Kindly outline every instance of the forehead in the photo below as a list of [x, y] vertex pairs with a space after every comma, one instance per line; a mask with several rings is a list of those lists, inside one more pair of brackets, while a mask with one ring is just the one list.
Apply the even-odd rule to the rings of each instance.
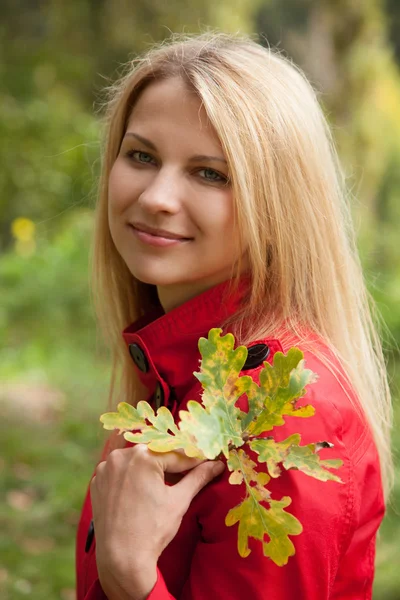
[[190, 129], [191, 133], [201, 137], [206, 136], [219, 144], [219, 140], [206, 112], [201, 100], [195, 91], [188, 86], [179, 76], [161, 80], [157, 80], [149, 84], [140, 95], [133, 108], [129, 117], [127, 131], [131, 128], [144, 127], [149, 128], [155, 132], [168, 133], [168, 129], [179, 129], [188, 131]]

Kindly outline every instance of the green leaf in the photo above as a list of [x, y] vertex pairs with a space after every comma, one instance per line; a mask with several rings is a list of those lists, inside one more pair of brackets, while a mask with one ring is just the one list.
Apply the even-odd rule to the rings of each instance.
[[180, 420], [180, 430], [187, 433], [195, 439], [197, 446], [204, 454], [208, 459], [213, 459], [220, 455], [221, 451], [228, 458], [230, 443], [237, 447], [244, 444], [241, 434], [240, 422], [237, 418], [237, 409], [232, 405], [227, 405], [222, 412], [218, 406], [209, 412], [200, 404], [194, 401], [189, 401], [187, 405], [188, 410], [179, 412]]
[[112, 430], [117, 429], [121, 432], [135, 429], [139, 429], [146, 425], [144, 418], [138, 410], [126, 402], [120, 402], [117, 407], [117, 412], [112, 412], [106, 413], [100, 416], [100, 420], [106, 430]]
[[[296, 348], [291, 348], [286, 355], [278, 351], [274, 356], [273, 366], [264, 362], [264, 367], [260, 373], [260, 386], [265, 396], [264, 407], [252, 421], [247, 428], [248, 433], [254, 436], [269, 431], [275, 426], [283, 425], [285, 422], [283, 416], [309, 417], [315, 413], [315, 409], [310, 405], [296, 407], [296, 401], [306, 393], [305, 386], [316, 381], [316, 375], [310, 370], [304, 368], [303, 353]], [[259, 407], [259, 394], [254, 401]]]
[[235, 403], [238, 399], [242, 395], [248, 390], [252, 383], [251, 377], [245, 376], [239, 378], [239, 374], [246, 360], [248, 353], [246, 346], [240, 346], [234, 350], [234, 337], [230, 332], [221, 338], [222, 329], [215, 328], [209, 331], [208, 338], [199, 338], [199, 349], [202, 356], [200, 371], [193, 374], [202, 383], [203, 389], [202, 403], [209, 410], [217, 405], [221, 407], [225, 404]]
[[160, 431], [155, 428], [150, 427], [139, 433], [132, 433], [128, 432], [124, 434], [125, 439], [130, 442], [147, 444], [150, 449], [160, 453], [173, 451], [179, 449], [183, 449], [186, 455], [190, 457], [204, 459], [206, 458], [196, 444], [196, 441], [188, 436], [179, 432], [175, 435], [172, 435], [164, 431]]
[[[298, 407], [296, 401], [306, 394], [306, 386], [316, 381], [316, 374], [305, 368], [302, 351], [294, 347], [285, 355], [279, 352], [275, 354], [273, 366], [265, 362], [260, 374], [260, 386], [248, 376], [239, 376], [248, 355], [245, 346], [234, 347], [235, 340], [231, 333], [221, 336], [222, 329], [209, 330], [208, 338], [199, 338], [199, 348], [201, 355], [200, 370], [195, 375], [203, 387], [201, 404], [189, 399], [186, 410], [179, 410], [180, 421], [177, 425], [167, 407], [158, 408], [157, 414], [147, 402], [139, 402], [136, 408], [126, 403], [119, 403], [117, 412], [104, 414], [101, 418], [105, 429], [118, 429], [129, 442], [146, 443], [154, 452], [165, 452], [181, 449], [190, 457], [213, 459], [223, 454], [227, 459], [227, 465], [231, 473], [229, 479], [231, 485], [245, 485], [245, 496], [240, 504], [229, 511], [225, 520], [228, 527], [238, 523], [238, 549], [241, 556], [249, 556], [249, 537], [262, 541], [264, 555], [279, 565], [284, 565], [296, 551], [289, 537], [301, 533], [302, 527], [298, 520], [285, 510], [292, 500], [286, 496], [279, 500], [272, 500], [267, 485], [272, 477], [277, 478], [281, 473], [281, 468], [299, 470], [322, 481], [340, 479], [327, 470], [340, 466], [341, 460], [319, 460], [318, 450], [331, 445], [327, 441], [300, 447], [300, 435], [295, 433], [282, 442], [277, 442], [271, 437], [255, 437], [285, 423], [284, 416], [310, 417], [315, 413], [311, 405]], [[257, 465], [242, 448], [246, 443], [258, 456], [258, 462], [266, 464], [268, 471], [257, 472]], [[244, 413], [235, 405], [243, 394], [247, 395], [249, 407], [248, 413]]]
[[288, 350], [286, 355], [279, 351], [275, 353], [272, 366], [268, 363], [264, 363], [264, 368], [262, 372], [262, 384], [268, 395], [272, 397], [277, 394], [280, 388], [291, 387], [291, 392], [293, 396], [300, 395], [303, 391], [306, 384], [316, 380], [316, 375], [309, 370], [304, 370], [304, 355], [298, 348], [294, 347]]
[[292, 469], [301, 470], [306, 474], [322, 481], [331, 480], [341, 482], [341, 479], [326, 469], [338, 468], [342, 465], [342, 461], [330, 459], [326, 460], [321, 460], [318, 454], [319, 450], [324, 447], [332, 447], [331, 443], [323, 442], [303, 446], [299, 446], [301, 438], [300, 434], [294, 434], [281, 442], [277, 442], [272, 438], [259, 438], [249, 442], [250, 448], [259, 455], [259, 462], [267, 464], [268, 471], [271, 477], [275, 478], [279, 476], [282, 470], [277, 465], [281, 463], [286, 470]]
[[148, 419], [152, 423], [155, 416], [154, 410], [153, 409], [148, 402], [144, 401], [140, 401], [137, 405], [138, 414], [144, 419]]
[[244, 414], [241, 422], [242, 428], [242, 432], [245, 432], [249, 427], [249, 426], [257, 417], [264, 408], [265, 404], [268, 399], [268, 396], [265, 390], [256, 383], [257, 382], [252, 381], [247, 392], [248, 404], [249, 408], [247, 414]]
[[[250, 537], [254, 538], [262, 542], [264, 555], [280, 566], [287, 564], [289, 557], [295, 554], [295, 548], [288, 536], [299, 535], [302, 531], [302, 527], [299, 521], [292, 515], [284, 510], [291, 502], [290, 497], [283, 497], [280, 501], [270, 500], [270, 509], [265, 508], [260, 502], [261, 500], [256, 489], [243, 502], [228, 512], [225, 521], [226, 526], [232, 526], [239, 522], [238, 531], [238, 551], [241, 557], [247, 557], [250, 553], [248, 542]], [[269, 541], [265, 541], [265, 535], [269, 536]]]
[[[246, 346], [240, 346], [234, 350], [234, 336], [229, 333], [221, 337], [222, 329], [215, 328], [210, 330], [207, 338], [200, 338], [199, 347], [202, 357], [200, 365], [200, 373], [193, 373], [203, 386], [202, 402], [205, 412], [213, 416], [209, 418], [200, 410], [191, 408], [188, 415], [180, 411], [180, 417], [184, 424], [184, 429], [195, 435], [201, 447], [209, 458], [214, 458], [222, 452], [227, 458], [230, 446], [240, 447], [243, 443], [241, 421], [245, 415], [236, 405], [237, 400], [250, 389], [253, 382], [250, 376], [238, 377], [247, 357], [247, 350]], [[210, 434], [213, 438], [210, 444], [205, 441], [206, 431], [200, 426], [200, 422], [204, 423], [208, 422], [211, 427]], [[196, 420], [199, 427], [199, 433], [195, 434]]]
[[300, 441], [300, 434], [293, 434], [285, 440], [281, 442], [277, 442], [272, 438], [261, 438], [253, 440], [249, 443], [250, 448], [259, 455], [259, 462], [266, 463], [267, 465], [268, 471], [271, 477], [275, 478], [279, 476], [282, 470], [278, 466], [286, 457], [292, 445], [296, 444], [298, 445]]
[[156, 415], [148, 402], [138, 402], [138, 409], [151, 423], [151, 425], [144, 424], [140, 433], [131, 433], [129, 432], [124, 434], [125, 439], [133, 443], [146, 443], [150, 449], [156, 452], [167, 452], [179, 449], [183, 449], [188, 457], [205, 458], [205, 456], [195, 439], [189, 432], [182, 431], [176, 426], [172, 415], [166, 407], [160, 407]]
[[283, 465], [287, 470], [294, 469], [300, 470], [306, 474], [322, 481], [326, 481], [330, 480], [343, 483], [341, 479], [326, 469], [327, 468], [338, 468], [343, 465], [343, 461], [331, 459], [321, 460], [317, 452], [316, 444], [311, 444], [304, 446], [293, 446], [289, 448], [289, 451], [283, 462]]
[[151, 422], [154, 427], [161, 432], [167, 433], [169, 429], [173, 434], [178, 434], [179, 430], [175, 424], [173, 417], [169, 410], [165, 407], [160, 407], [155, 415], [153, 410], [147, 402], [140, 402], [138, 406], [141, 411], [141, 414], [145, 414], [147, 419]]
[[[232, 471], [230, 482], [234, 484], [246, 483], [246, 498], [238, 505], [229, 511], [225, 520], [226, 526], [232, 526], [238, 522], [238, 549], [240, 556], [245, 557], [251, 553], [247, 541], [252, 537], [263, 542], [264, 555], [272, 559], [277, 565], [281, 566], [287, 563], [289, 557], [295, 553], [294, 547], [288, 536], [301, 534], [302, 528], [300, 522], [292, 515], [282, 510], [291, 503], [290, 497], [285, 497], [278, 501], [271, 499], [269, 491], [264, 487], [271, 478], [264, 472], [259, 473], [255, 470], [256, 464], [241, 448], [240, 451], [231, 450], [227, 466]], [[266, 509], [261, 502], [268, 502], [270, 507]], [[269, 543], [264, 540], [266, 533], [269, 537]]]
[[259, 473], [255, 470], [256, 462], [252, 461], [245, 451], [241, 449], [237, 450], [239, 451], [233, 450], [230, 451], [227, 463], [228, 469], [232, 472], [228, 481], [232, 484], [237, 485], [245, 482], [247, 487], [252, 487], [254, 486], [258, 489], [259, 495], [264, 500], [269, 501], [270, 497], [270, 493], [264, 486], [269, 482], [270, 478], [268, 474], [264, 472]]

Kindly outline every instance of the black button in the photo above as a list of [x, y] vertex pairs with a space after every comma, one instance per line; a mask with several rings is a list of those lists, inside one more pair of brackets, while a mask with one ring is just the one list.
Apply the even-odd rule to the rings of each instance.
[[136, 344], [129, 344], [129, 351], [136, 365], [141, 372], [147, 373], [149, 369], [148, 361], [142, 349]]
[[159, 382], [158, 381], [157, 386], [154, 395], [155, 410], [159, 410], [157, 409], [164, 404], [164, 391], [161, 383]]
[[258, 366], [262, 364], [265, 359], [269, 356], [270, 352], [269, 347], [265, 344], [257, 344], [248, 348], [248, 356], [242, 370], [248, 370], [253, 369]]
[[86, 543], [85, 548], [85, 553], [88, 553], [92, 544], [94, 536], [94, 525], [93, 520], [91, 520], [88, 531]]

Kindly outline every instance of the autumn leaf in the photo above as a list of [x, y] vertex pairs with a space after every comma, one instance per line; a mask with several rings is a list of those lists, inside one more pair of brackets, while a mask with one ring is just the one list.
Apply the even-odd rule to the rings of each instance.
[[[264, 407], [258, 413], [247, 428], [247, 432], [254, 436], [269, 431], [275, 426], [283, 425], [285, 422], [283, 416], [310, 417], [315, 413], [314, 407], [310, 405], [296, 407], [296, 401], [306, 393], [305, 386], [316, 381], [316, 375], [310, 370], [304, 368], [303, 354], [296, 348], [291, 348], [286, 355], [280, 352], [275, 353], [273, 366], [265, 362], [264, 367], [260, 373], [260, 382], [261, 394], [265, 395]], [[259, 410], [259, 393], [255, 401]]]
[[[196, 444], [194, 439], [188, 434], [180, 431], [176, 425], [172, 415], [166, 407], [160, 407], [156, 414], [151, 406], [146, 401], [140, 401], [136, 408], [126, 403], [119, 403], [117, 407], [117, 412], [106, 413], [101, 416], [100, 419], [105, 429], [118, 429], [120, 433], [124, 432], [124, 438], [128, 441], [134, 443], [146, 443], [152, 451], [163, 452], [171, 451], [183, 448], [188, 457], [206, 458]], [[141, 430], [137, 433], [132, 433], [132, 430]]]
[[[247, 357], [247, 350], [243, 345], [236, 348], [233, 334], [222, 335], [222, 329], [210, 329], [208, 338], [200, 338], [199, 347], [201, 358], [199, 372], [194, 374], [203, 387], [201, 402], [189, 400], [186, 409], [179, 411], [179, 422], [175, 423], [174, 417], [166, 407], [159, 408], [156, 414], [147, 402], [139, 402], [136, 408], [126, 403], [118, 403], [117, 412], [103, 414], [100, 419], [106, 429], [117, 429], [130, 442], [147, 444], [152, 451], [165, 452], [181, 449], [190, 457], [213, 459], [225, 455], [230, 472], [229, 484], [243, 486], [244, 494], [243, 501], [229, 511], [226, 517], [226, 526], [238, 525], [238, 551], [243, 558], [250, 553], [249, 537], [262, 542], [264, 555], [281, 567], [296, 552], [290, 537], [301, 533], [302, 527], [299, 521], [285, 510], [292, 500], [286, 496], [279, 500], [272, 499], [267, 486], [271, 477], [278, 478], [283, 470], [299, 470], [322, 481], [341, 481], [329, 469], [338, 468], [342, 463], [338, 460], [320, 460], [318, 453], [319, 449], [333, 446], [328, 441], [300, 446], [301, 436], [295, 432], [282, 442], [276, 442], [272, 434], [266, 438], [263, 434], [285, 423], [284, 416], [309, 417], [315, 413], [312, 405], [298, 406], [296, 402], [306, 394], [306, 387], [316, 381], [317, 376], [305, 367], [302, 351], [292, 347], [285, 356], [281, 351], [275, 354], [272, 366], [265, 361], [259, 375], [260, 386], [249, 376], [239, 376]], [[237, 402], [242, 395], [247, 395], [249, 408], [247, 414], [238, 408]], [[256, 463], [244, 450], [247, 445], [258, 457]], [[256, 470], [259, 464], [267, 465], [260, 471]]]
[[278, 466], [278, 464], [285, 460], [292, 445], [300, 442], [300, 434], [294, 434], [282, 442], [277, 442], [272, 438], [260, 438], [253, 440], [249, 443], [250, 448], [259, 455], [258, 461], [267, 463], [268, 472], [271, 477], [275, 478], [279, 476], [282, 470]]
[[141, 411], [125, 402], [120, 402], [117, 407], [117, 412], [111, 412], [101, 415], [100, 420], [103, 424], [105, 430], [110, 430], [118, 429], [120, 433], [134, 429], [139, 429], [146, 424], [144, 415], [143, 417]]
[[166, 407], [160, 407], [156, 414], [147, 402], [140, 402], [137, 406], [142, 405], [140, 409], [143, 414], [145, 413], [148, 421], [150, 421], [151, 425], [146, 424], [140, 428], [143, 430], [139, 433], [134, 433], [128, 432], [124, 434], [125, 440], [135, 443], [146, 443], [150, 449], [157, 452], [167, 452], [179, 449], [183, 449], [188, 457], [206, 458], [198, 444], [196, 439], [187, 432], [182, 431], [176, 426], [172, 415]]
[[[202, 402], [206, 409], [210, 410], [218, 407], [223, 414], [226, 409], [226, 405], [233, 404], [248, 390], [253, 382], [250, 376], [239, 376], [248, 354], [247, 348], [243, 346], [233, 349], [235, 340], [233, 335], [229, 333], [221, 337], [222, 329], [215, 328], [210, 330], [208, 338], [199, 338], [199, 349], [202, 356], [200, 372], [193, 375], [202, 383], [203, 389]], [[235, 414], [239, 416], [239, 411]]]
[[321, 460], [318, 454], [319, 449], [323, 447], [332, 447], [332, 445], [325, 442], [300, 446], [300, 442], [301, 438], [300, 434], [294, 434], [281, 442], [277, 442], [272, 438], [259, 438], [249, 442], [250, 448], [259, 455], [258, 462], [267, 464], [268, 472], [271, 477], [275, 478], [279, 476], [281, 471], [278, 465], [280, 462], [286, 470], [292, 469], [301, 470], [306, 474], [322, 481], [326, 481], [331, 480], [341, 482], [340, 478], [326, 469], [339, 468], [342, 464], [342, 460]]
[[[229, 481], [233, 484], [239, 484], [244, 483], [246, 487], [246, 496], [242, 503], [229, 511], [225, 520], [226, 526], [231, 526], [239, 522], [238, 535], [238, 552], [243, 558], [250, 554], [248, 543], [250, 537], [260, 540], [263, 544], [264, 555], [269, 557], [279, 566], [286, 564], [289, 557], [295, 553], [294, 546], [288, 536], [301, 534], [302, 528], [300, 522], [292, 515], [282, 510], [291, 503], [290, 497], [284, 497], [280, 501], [272, 500], [269, 492], [264, 486], [269, 482], [270, 478], [267, 473], [255, 471], [256, 463], [242, 450], [231, 450], [227, 466], [232, 471]], [[269, 509], [260, 503], [269, 503]], [[264, 540], [265, 535], [269, 536], [269, 541]]]
[[321, 460], [316, 449], [316, 444], [310, 444], [305, 446], [297, 446], [295, 445], [289, 448], [289, 451], [283, 462], [283, 465], [287, 470], [294, 469], [300, 470], [306, 474], [322, 481], [326, 481], [330, 480], [342, 483], [342, 480], [336, 475], [326, 469], [339, 468], [344, 463], [340, 460], [331, 459]]
[[[284, 510], [291, 502], [290, 497], [283, 497], [280, 501], [270, 500], [270, 507], [266, 508], [260, 503], [262, 500], [257, 489], [251, 488], [253, 490], [242, 503], [229, 511], [225, 520], [226, 526], [231, 526], [239, 522], [238, 533], [238, 551], [241, 557], [247, 557], [250, 553], [248, 542], [250, 537], [262, 542], [264, 555], [280, 566], [287, 564], [289, 557], [295, 554], [295, 548], [288, 536], [299, 535], [302, 531], [302, 527], [299, 521], [292, 515]], [[270, 541], [264, 540], [266, 534]]]
[[255, 470], [256, 464], [247, 454], [244, 450], [240, 449], [238, 451], [234, 450], [230, 451], [227, 463], [228, 469], [232, 472], [229, 479], [229, 483], [238, 485], [245, 481], [246, 487], [255, 487], [259, 490], [259, 495], [264, 500], [269, 501], [270, 497], [270, 493], [264, 486], [269, 482], [270, 478], [268, 474], [264, 472], [259, 473]]
[[241, 436], [241, 426], [238, 418], [239, 410], [232, 404], [226, 406], [223, 412], [217, 405], [208, 412], [200, 403], [193, 401], [189, 401], [187, 405], [188, 410], [179, 412], [180, 420], [180, 430], [188, 434], [196, 439], [197, 446], [204, 454], [209, 459], [214, 459], [222, 453], [228, 458], [229, 452], [229, 448], [231, 444], [238, 447], [245, 443]]

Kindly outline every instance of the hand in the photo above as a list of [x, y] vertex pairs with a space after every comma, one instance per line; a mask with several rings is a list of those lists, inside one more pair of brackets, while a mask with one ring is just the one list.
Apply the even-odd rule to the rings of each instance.
[[[141, 443], [133, 447], [115, 450], [98, 466], [90, 487], [96, 542], [96, 558], [100, 582], [109, 600], [145, 600], [156, 583], [156, 567], [159, 556], [177, 533], [182, 519], [195, 495], [208, 483], [224, 470], [224, 464], [219, 461], [203, 461], [191, 458], [179, 452], [159, 453], [153, 452]], [[190, 470], [175, 486], [166, 486], [163, 473], [179, 473]]]

